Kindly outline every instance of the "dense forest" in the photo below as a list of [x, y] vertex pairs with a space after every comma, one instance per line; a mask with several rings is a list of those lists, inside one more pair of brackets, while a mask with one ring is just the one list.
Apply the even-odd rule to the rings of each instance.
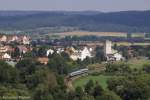
[[50, 11], [52, 12], [44, 11], [0, 11], [0, 29], [5, 30], [3, 29], [9, 30], [7, 29], [20, 30], [35, 29], [43, 27], [74, 27], [75, 29], [89, 31], [100, 31], [123, 32], [150, 32], [150, 21], [149, 19], [150, 15], [150, 11], [131, 11], [115, 12], [107, 13], [92, 11], [75, 12], [59, 11]]

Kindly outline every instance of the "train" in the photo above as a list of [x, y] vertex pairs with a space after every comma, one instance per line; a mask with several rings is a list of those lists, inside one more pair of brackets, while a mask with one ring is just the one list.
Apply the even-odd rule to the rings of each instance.
[[84, 74], [89, 72], [88, 68], [83, 68], [85, 69], [81, 69], [70, 73], [69, 76], [69, 77], [73, 77], [79, 75]]

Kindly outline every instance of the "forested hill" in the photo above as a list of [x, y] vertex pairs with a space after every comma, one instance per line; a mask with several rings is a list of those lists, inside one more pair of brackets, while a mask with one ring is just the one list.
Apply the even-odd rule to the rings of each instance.
[[61, 11], [50, 11], [52, 12], [44, 11], [0, 11], [0, 29], [16, 29], [20, 30], [33, 29], [44, 27], [52, 27], [69, 26], [78, 28], [79, 30], [94, 31], [99, 31], [124, 32], [150, 32], [150, 11], [126, 11], [118, 12], [104, 13], [96, 11], [83, 11], [79, 12], [77, 11], [73, 12]]

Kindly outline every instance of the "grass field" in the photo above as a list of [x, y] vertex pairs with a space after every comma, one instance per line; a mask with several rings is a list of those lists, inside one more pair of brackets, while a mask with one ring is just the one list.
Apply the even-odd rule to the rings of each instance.
[[116, 32], [94, 32], [80, 31], [72, 31], [74, 32], [69, 32], [59, 33], [47, 34], [50, 36], [55, 35], [63, 37], [68, 36], [85, 36], [89, 35], [102, 36], [111, 36], [122, 37], [126, 37], [126, 33]]
[[[127, 33], [123, 32], [95, 32], [81, 31], [71, 31], [73, 32], [68, 32], [56, 33], [52, 33], [54, 34], [49, 33], [50, 37], [52, 35], [62, 36], [60, 37], [71, 36], [75, 36], [73, 35], [80, 36], [90, 35], [101, 36], [109, 36], [122, 37], [126, 37], [127, 35]], [[144, 38], [145, 35], [142, 33], [134, 33], [133, 32], [132, 37], [140, 37]]]
[[125, 46], [129, 46], [133, 45], [137, 46], [135, 45], [140, 46], [146, 46], [150, 45], [150, 43], [147, 42], [147, 43], [142, 42], [144, 43], [140, 42], [142, 43], [137, 43], [125, 42], [114, 42], [113, 45], [116, 44], [119, 46], [122, 46], [120, 45]]
[[132, 37], [143, 37], [144, 39], [145, 35], [144, 33], [134, 33], [133, 32]]
[[93, 80], [94, 82], [98, 82], [102, 87], [104, 89], [108, 88], [107, 87], [107, 80], [113, 76], [98, 75], [98, 76], [87, 75], [89, 76], [85, 76], [80, 78], [73, 81], [73, 85], [74, 87], [81, 86], [81, 87], [85, 86], [85, 85], [89, 80]]
[[[119, 32], [95, 32], [81, 31], [74, 31], [72, 32], [55, 33], [51, 33], [47, 34], [47, 36], [53, 39], [58, 39], [63, 38], [67, 36], [88, 36], [92, 35], [97, 36], [106, 36], [121, 37], [127, 37], [127, 33]], [[148, 43], [144, 43], [140, 42], [142, 43], [137, 43], [123, 42], [117, 42], [117, 45], [122, 45], [126, 46], [133, 45], [142, 45], [140, 46], [146, 45], [150, 45], [150, 43], [146, 42]], [[140, 33], [135, 33], [134, 32], [133, 37], [140, 37], [144, 38], [144, 34]]]

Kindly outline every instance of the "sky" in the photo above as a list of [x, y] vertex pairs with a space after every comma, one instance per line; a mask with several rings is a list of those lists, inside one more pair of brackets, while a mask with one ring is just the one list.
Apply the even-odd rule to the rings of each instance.
[[51, 11], [56, 10], [61, 11], [59, 10], [76, 11], [83, 11], [88, 10], [93, 11], [93, 10], [106, 12], [119, 11], [136, 10], [150, 10], [150, 0], [0, 0], [0, 10], [42, 10]]

